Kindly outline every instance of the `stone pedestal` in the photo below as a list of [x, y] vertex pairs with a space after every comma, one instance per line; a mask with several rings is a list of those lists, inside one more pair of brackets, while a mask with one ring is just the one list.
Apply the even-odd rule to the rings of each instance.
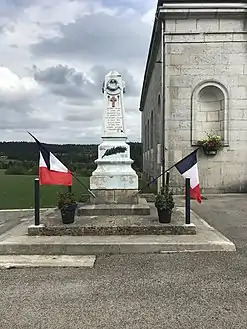
[[[98, 150], [98, 158], [95, 162], [97, 165], [97, 167], [90, 178], [90, 190], [131, 190], [135, 191], [138, 190], [138, 176], [131, 166], [133, 161], [130, 157], [130, 146], [126, 143], [127, 137], [125, 136], [119, 136], [117, 137], [102, 137], [103, 142], [99, 145]], [[115, 154], [105, 156], [105, 153], [109, 150], [117, 149], [118, 148], [122, 148], [123, 152]]]
[[101, 143], [98, 148], [98, 158], [95, 162], [97, 166], [90, 179], [90, 188], [96, 196], [96, 199], [90, 199], [93, 204], [138, 204], [139, 200], [137, 196], [134, 196], [138, 189], [138, 176], [132, 167], [133, 160], [130, 157], [130, 147], [127, 143], [127, 137], [125, 133], [124, 118], [124, 111], [123, 94], [125, 91], [125, 85], [120, 74], [115, 71], [111, 71], [106, 75], [102, 90], [104, 94], [105, 111], [104, 114], [104, 132]]
[[99, 189], [97, 190], [92, 190], [92, 191], [96, 197], [97, 198], [91, 197], [90, 198], [91, 204], [139, 204], [140, 198], [141, 197], [137, 194], [136, 196], [137, 190], [117, 189], [112, 190], [106, 189]]

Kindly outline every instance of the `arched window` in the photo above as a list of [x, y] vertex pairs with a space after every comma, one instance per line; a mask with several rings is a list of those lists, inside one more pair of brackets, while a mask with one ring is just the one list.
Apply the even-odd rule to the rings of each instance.
[[218, 82], [214, 81], [208, 81], [202, 83], [197, 86], [193, 92], [192, 97], [192, 118], [191, 137], [192, 145], [196, 145], [198, 140], [205, 137], [207, 133], [211, 133], [219, 135], [223, 140], [225, 145], [229, 145], [229, 139], [228, 135], [229, 131], [228, 124], [229, 123], [228, 116], [228, 108], [229, 98], [228, 93], [226, 89], [223, 85]]

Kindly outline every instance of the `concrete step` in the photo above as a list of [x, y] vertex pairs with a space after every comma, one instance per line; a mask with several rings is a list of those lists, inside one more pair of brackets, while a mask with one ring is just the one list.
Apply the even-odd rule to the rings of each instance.
[[77, 213], [78, 216], [105, 216], [132, 215], [150, 215], [150, 207], [146, 200], [144, 198], [140, 198], [138, 204], [83, 204], [78, 206]]
[[86, 236], [82, 237], [60, 236], [62, 237], [54, 236], [39, 236], [33, 237], [27, 236], [0, 242], [0, 254], [3, 255], [87, 255], [110, 254], [143, 253], [158, 253], [166, 251], [172, 252], [187, 251], [236, 251], [235, 247], [233, 243], [226, 239], [219, 239], [215, 240], [214, 237], [207, 240], [197, 236], [153, 236]]

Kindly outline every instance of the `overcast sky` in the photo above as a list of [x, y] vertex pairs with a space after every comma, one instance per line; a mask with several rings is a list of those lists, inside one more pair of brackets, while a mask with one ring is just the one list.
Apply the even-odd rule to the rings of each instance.
[[40, 141], [48, 143], [99, 143], [102, 134], [103, 106], [103, 96], [101, 89], [105, 74], [112, 70], [116, 70], [123, 75], [126, 85], [125, 103], [127, 136], [130, 141], [140, 141], [140, 122], [139, 101], [154, 15], [157, 0], [43, 0], [0, 0], [0, 129], [2, 141], [19, 140], [32, 141], [25, 131], [29, 129]]

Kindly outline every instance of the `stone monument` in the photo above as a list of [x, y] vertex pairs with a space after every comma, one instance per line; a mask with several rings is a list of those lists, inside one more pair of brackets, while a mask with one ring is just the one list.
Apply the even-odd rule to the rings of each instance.
[[[158, 223], [156, 206], [148, 204], [147, 200], [137, 194], [138, 188], [138, 177], [131, 165], [133, 161], [130, 157], [130, 147], [126, 142], [127, 138], [124, 123], [124, 108], [123, 97], [125, 86], [121, 76], [118, 72], [112, 71], [106, 75], [103, 86], [105, 106], [104, 117], [104, 131], [101, 143], [98, 148], [98, 157], [96, 161], [97, 167], [90, 179], [90, 188], [96, 197], [78, 205], [75, 223], [66, 225], [62, 223], [60, 213], [56, 210], [52, 211], [43, 221], [43, 226], [29, 226], [28, 235], [39, 235], [56, 236], [69, 235], [73, 237], [78, 236], [83, 236], [82, 242], [83, 246], [79, 253], [114, 253], [119, 253], [124, 249], [123, 253], [136, 252], [150, 252], [166, 250], [164, 243], [159, 243], [161, 235], [169, 235], [196, 234], [196, 228], [194, 224], [184, 225], [183, 210], [175, 209], [171, 225]], [[151, 243], [146, 243], [148, 237], [140, 241], [131, 249], [131, 238], [135, 241], [140, 235], [145, 236], [152, 235]], [[76, 239], [75, 243], [78, 248], [79, 243]], [[117, 237], [122, 236], [120, 241]]]
[[94, 162], [98, 165], [90, 178], [90, 188], [97, 197], [91, 202], [105, 204], [117, 203], [126, 204], [134, 204], [138, 203], [138, 196], [135, 195], [138, 189], [138, 176], [132, 167], [133, 160], [130, 157], [130, 146], [126, 143], [127, 139], [125, 131], [125, 113], [123, 96], [125, 92], [125, 84], [120, 74], [115, 71], [110, 71], [105, 77], [102, 89], [104, 96], [105, 111], [104, 112], [104, 129], [102, 141], [98, 148], [98, 159]]

